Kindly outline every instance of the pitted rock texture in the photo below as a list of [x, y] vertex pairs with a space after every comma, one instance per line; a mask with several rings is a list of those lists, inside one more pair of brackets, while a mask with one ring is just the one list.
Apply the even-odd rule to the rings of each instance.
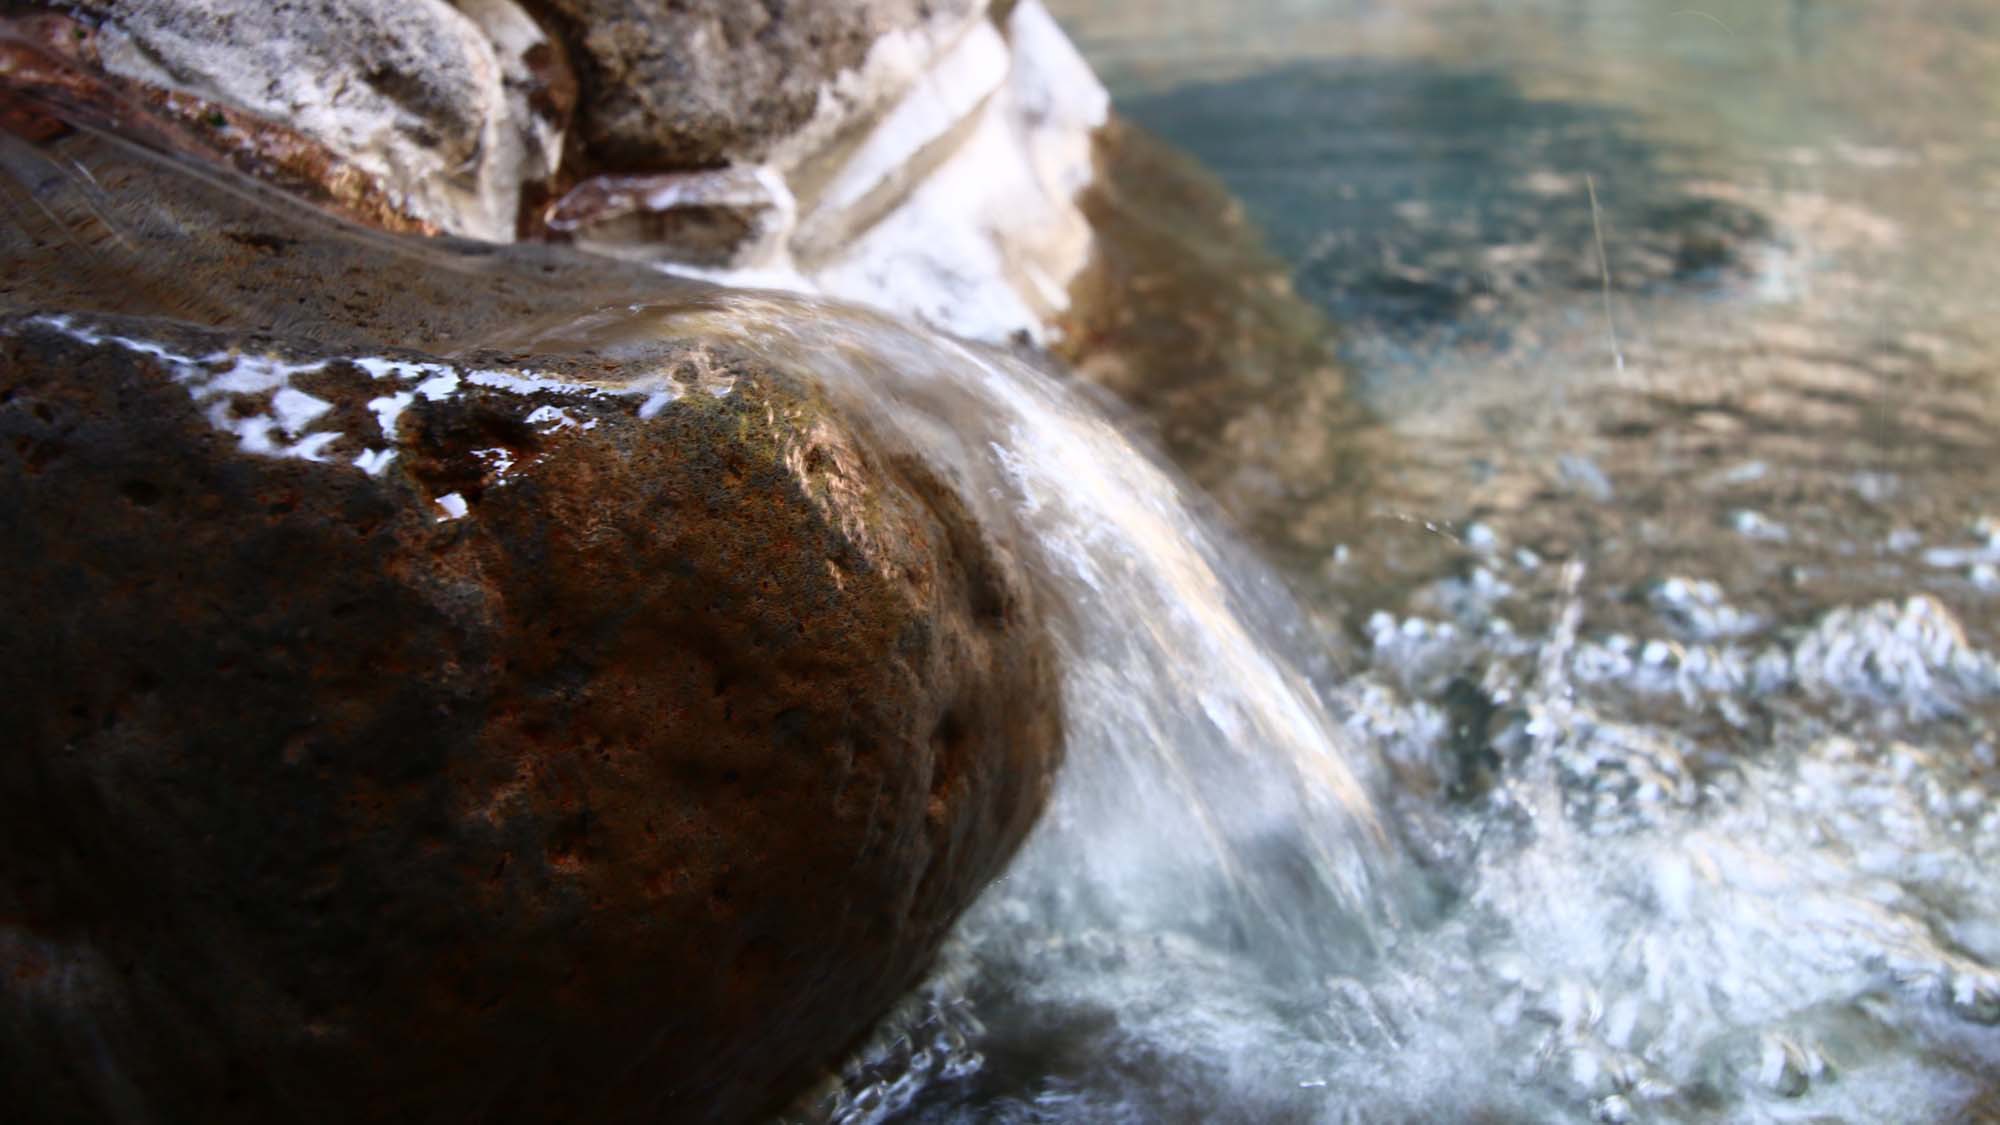
[[[0, 538], [0, 730], [0, 1079], [9, 1121], [340, 1122], [737, 1121], [778, 1105], [914, 983], [958, 911], [997, 873], [1041, 806], [1061, 745], [1054, 670], [1027, 584], [943, 482], [828, 406], [808, 381], [717, 347], [664, 341], [646, 357], [480, 351], [497, 326], [605, 301], [695, 302], [699, 288], [543, 247], [474, 247], [371, 236], [250, 190], [230, 191], [81, 130], [29, 158], [11, 141], [0, 187], [41, 204], [31, 225], [0, 225]], [[405, 350], [426, 338], [451, 357]]]
[[859, 70], [878, 40], [889, 33], [960, 25], [984, 9], [984, 0], [817, 0], [811, 3], [785, 3], [780, 0], [538, 0], [535, 6], [572, 46], [584, 93], [579, 126], [594, 162], [606, 168], [645, 171], [697, 168], [760, 160], [807, 124], [821, 108], [822, 93], [842, 75]]

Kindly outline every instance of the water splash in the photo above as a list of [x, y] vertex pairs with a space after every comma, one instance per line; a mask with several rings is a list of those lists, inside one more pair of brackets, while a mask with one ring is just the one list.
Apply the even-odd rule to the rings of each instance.
[[[1990, 916], [2000, 844], [1992, 718], [2000, 709], [1994, 659], [1934, 597], [1835, 606], [1794, 627], [1747, 623], [1711, 580], [1679, 579], [1650, 605], [1665, 633], [1686, 628], [1685, 589], [1750, 637], [1729, 647], [1589, 633], [1594, 595], [1580, 569], [1509, 565], [1496, 547], [1479, 597], [1454, 578], [1414, 600], [1454, 608], [1450, 618], [1380, 615], [1367, 626], [1372, 648], [1332, 701], [1354, 738], [1378, 749], [1398, 781], [1383, 813], [1457, 898], [1434, 916], [1380, 932], [1384, 948], [1350, 970], [1279, 982], [1231, 948], [1173, 935], [1153, 938], [1019, 909], [973, 916], [967, 945], [908, 1027], [947, 1026], [985, 1056], [983, 1071], [945, 1077], [937, 1035], [899, 1069], [877, 1049], [832, 1115], [839, 1121], [1301, 1121], [1454, 1120], [1611, 1122], [1993, 1120], [1991, 1075], [2000, 1064], [2000, 948]], [[1464, 692], [1481, 697], [1498, 778], [1476, 798], [1441, 799], [1464, 774]], [[1523, 592], [1553, 603], [1546, 621], [1524, 614]]]

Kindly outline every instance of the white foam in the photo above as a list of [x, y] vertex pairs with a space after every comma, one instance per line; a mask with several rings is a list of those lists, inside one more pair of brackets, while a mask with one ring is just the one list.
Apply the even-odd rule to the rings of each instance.
[[[653, 401], [660, 392], [641, 386], [609, 388], [552, 379], [530, 372], [459, 368], [439, 362], [398, 360], [377, 356], [358, 356], [300, 362], [269, 355], [224, 352], [189, 357], [156, 342], [103, 333], [68, 315], [45, 315], [30, 320], [93, 346], [113, 345], [160, 362], [173, 382], [186, 389], [212, 427], [235, 437], [243, 451], [257, 455], [319, 462], [330, 458], [330, 447], [349, 435], [335, 429], [315, 429], [334, 417], [334, 404], [293, 385], [294, 378], [327, 372], [336, 363], [362, 370], [371, 380], [416, 385], [369, 399], [366, 405], [375, 418], [380, 438], [396, 442], [404, 413], [420, 399], [435, 402], [452, 398], [468, 386], [520, 396], [544, 395]], [[523, 420], [546, 433], [572, 428], [587, 432], [597, 426], [597, 419], [580, 420], [562, 407], [544, 403], [530, 411]], [[381, 475], [396, 458], [395, 450], [370, 447], [345, 462], [371, 476]], [[641, 415], [653, 418], [678, 391]], [[728, 385], [710, 385], [711, 394], [727, 394]], [[265, 409], [251, 409], [260, 399], [269, 404]], [[512, 467], [511, 459], [497, 470], [503, 474]]]

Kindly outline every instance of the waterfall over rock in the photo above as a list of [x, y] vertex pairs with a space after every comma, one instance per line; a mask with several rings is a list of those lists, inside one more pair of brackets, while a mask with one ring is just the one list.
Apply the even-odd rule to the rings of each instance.
[[1296, 612], [1272, 575], [1204, 521], [1179, 483], [1077, 390], [1024, 360], [831, 301], [718, 289], [553, 248], [401, 241], [85, 128], [39, 144], [5, 139], [0, 187], [28, 206], [5, 231], [0, 520], [24, 550], [8, 558], [10, 727], [24, 734], [0, 781], [16, 875], [6, 880], [5, 1085], [120, 1113], [325, 1119], [393, 1112], [442, 1121], [470, 1098], [486, 1120], [538, 1120], [571, 1103], [609, 1120], [739, 1118], [795, 1088], [915, 982], [947, 930], [1049, 808], [993, 905], [1245, 951], [1264, 971], [1309, 976], [1329, 955], [1366, 950], [1390, 850], [1372, 797], [1380, 772], [1341, 737], [1294, 658]]

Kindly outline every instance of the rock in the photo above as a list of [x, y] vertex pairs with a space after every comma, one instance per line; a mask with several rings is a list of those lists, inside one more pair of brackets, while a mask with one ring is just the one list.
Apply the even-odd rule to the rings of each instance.
[[614, 171], [684, 170], [766, 160], [806, 131], [828, 134], [905, 88], [942, 44], [948, 44], [983, 13], [985, 0], [821, 0], [807, 4], [744, 3], [739, 0], [540, 0], [540, 6], [574, 49], [586, 92], [579, 128], [596, 165]]
[[1094, 136], [1097, 172], [1079, 199], [1094, 234], [1089, 266], [1076, 276], [1053, 350], [1084, 378], [1108, 390], [1156, 431], [1164, 452], [1276, 561], [1297, 575], [1314, 575], [1327, 558], [1327, 545], [1379, 534], [1380, 516], [1369, 507], [1375, 465], [1394, 451], [1390, 436], [1353, 395], [1348, 370], [1333, 348], [1338, 332], [1317, 309], [1297, 297], [1287, 279], [1288, 267], [1270, 252], [1239, 201], [1203, 166], [1123, 117], [1115, 117]]
[[[365, 171], [414, 215], [449, 232], [497, 241], [513, 237], [523, 184], [549, 175], [559, 158], [562, 76], [547, 74], [558, 62], [533, 21], [508, 0], [468, 0], [462, 11], [438, 0], [321, 0], [272, 5], [216, 0], [83, 0], [69, 7], [96, 20], [98, 57], [107, 73], [163, 90], [179, 92], [291, 127]], [[536, 97], [545, 86], [557, 93]]]
[[618, 257], [636, 245], [650, 248], [644, 259], [669, 250], [674, 260], [704, 267], [733, 267], [778, 255], [794, 219], [795, 203], [785, 182], [767, 169], [734, 167], [711, 171], [599, 176], [589, 179], [551, 206], [545, 220], [547, 228], [590, 250]]
[[[701, 67], [735, 54], [754, 59], [731, 83], [784, 60], [797, 30], [825, 25], [888, 27], [863, 56], [832, 52], [822, 61], [844, 65], [788, 73], [778, 90], [821, 83], [814, 111], [728, 119], [758, 135], [700, 149], [728, 168], [699, 174], [757, 186], [752, 194], [734, 191], [718, 206], [688, 192], [686, 177], [614, 173], [585, 179], [549, 210], [548, 228], [606, 255], [698, 268], [718, 280], [832, 296], [881, 308], [960, 335], [996, 343], [1024, 336], [1041, 342], [1068, 303], [1068, 287], [1090, 258], [1092, 230], [1076, 200], [1093, 176], [1092, 134], [1109, 116], [1106, 93], [1038, 0], [1025, 0], [978, 20], [979, 4], [939, 8], [923, 23], [880, 19], [892, 6], [850, 2], [790, 10], [769, 24], [770, 37], [704, 53], [689, 87], [620, 86], [606, 95], [662, 129], [668, 104], [711, 96], [722, 107], [740, 100], [720, 78], [702, 77]], [[621, 50], [680, 56], [691, 42], [729, 41], [730, 20], [684, 15], [612, 35]], [[591, 160], [678, 167], [692, 159], [677, 149], [637, 150], [593, 147]], [[732, 5], [730, 19], [762, 25], [763, 12]], [[600, 54], [596, 30], [577, 30], [586, 57]], [[566, 0], [576, 11], [621, 6]], [[683, 106], [684, 122], [707, 120]], [[676, 32], [698, 22], [706, 31]]]
[[855, 300], [986, 342], [1047, 339], [1091, 253], [1092, 229], [1076, 199], [1093, 178], [1092, 133], [1108, 119], [1108, 96], [1038, 0], [988, 7], [984, 0], [843, 0], [777, 7], [724, 0], [540, 0], [538, 24], [515, 0], [367, 0], [258, 7], [222, 0], [85, 0], [84, 50], [57, 36], [56, 52], [118, 97], [160, 109], [198, 149], [306, 198], [330, 199], [369, 221], [495, 240], [552, 237], [610, 256], [679, 267], [704, 277]]
[[[983, 99], [963, 97], [969, 112], [945, 126], [925, 126], [923, 105], [950, 101], [925, 84], [885, 118], [833, 183], [858, 185], [848, 196], [832, 193], [824, 204], [802, 204], [800, 266], [822, 292], [897, 312], [959, 335], [996, 342], [1020, 335], [1042, 342], [1069, 302], [1068, 288], [1089, 262], [1094, 232], [1076, 198], [1093, 181], [1093, 133], [1108, 120], [1109, 97], [1038, 0], [1020, 0], [1007, 18], [1006, 79]], [[959, 81], [979, 71], [968, 63], [958, 70]], [[911, 166], [924, 170], [915, 176], [891, 171]], [[941, 70], [939, 86], [950, 87]]]
[[82, 25], [61, 16], [35, 15], [0, 21], [0, 127], [36, 144], [58, 138], [79, 125], [104, 130], [164, 151], [231, 168], [335, 214], [389, 232], [435, 234], [439, 228], [409, 213], [402, 200], [389, 198], [375, 177], [302, 133], [233, 108], [105, 73], [98, 56], [96, 35]]
[[921, 83], [884, 111], [857, 140], [829, 158], [819, 160], [818, 174], [802, 177], [817, 184], [809, 199], [811, 210], [792, 241], [795, 254], [809, 261], [836, 255], [853, 236], [877, 222], [961, 147], [962, 135], [1008, 84], [1014, 60], [1009, 42], [995, 25], [981, 22], [934, 62]]
[[18, 1121], [735, 1121], [777, 1106], [915, 982], [956, 914], [1000, 869], [1041, 805], [1060, 746], [1052, 657], [1027, 585], [946, 483], [828, 406], [807, 378], [667, 334], [638, 350], [556, 349], [554, 325], [599, 307], [698, 306], [703, 288], [569, 252], [370, 237], [250, 188], [211, 181], [83, 129], [28, 151], [10, 138], [0, 168], [9, 196], [35, 200], [0, 227], [0, 616], [0, 729], [0, 1087]]
[[490, 43], [499, 64], [508, 101], [508, 120], [522, 144], [515, 173], [524, 190], [536, 186], [537, 181], [557, 174], [579, 96], [578, 83], [564, 47], [550, 39], [538, 22], [514, 0], [451, 0], [456, 9], [476, 26]]

